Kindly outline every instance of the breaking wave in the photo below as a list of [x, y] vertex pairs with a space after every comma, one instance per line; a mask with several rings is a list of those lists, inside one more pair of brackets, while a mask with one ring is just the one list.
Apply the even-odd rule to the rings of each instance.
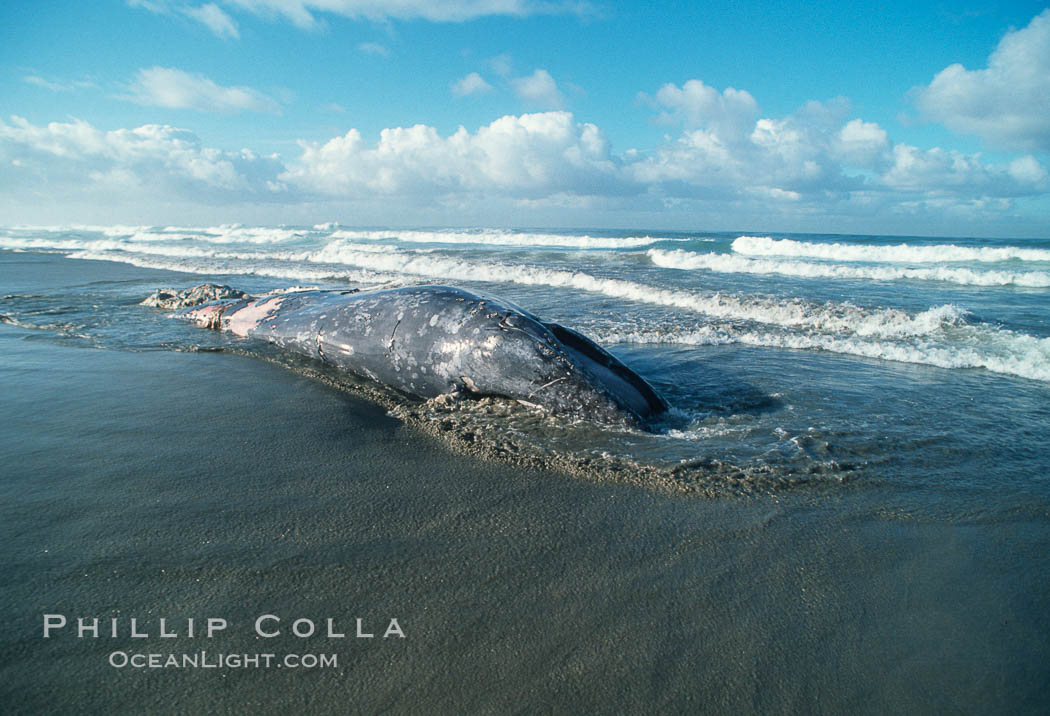
[[1000, 262], [1012, 260], [1050, 262], [1050, 250], [1025, 248], [1013, 246], [991, 247], [969, 247], [952, 244], [932, 245], [899, 244], [895, 245], [868, 245], [807, 242], [790, 239], [774, 239], [770, 237], [740, 236], [731, 243], [733, 251], [740, 254], [755, 256], [784, 256], [842, 261], [856, 261], [880, 263], [937, 263], [970, 261], [987, 262]]
[[468, 281], [498, 282], [571, 288], [641, 303], [684, 309], [721, 319], [747, 321], [786, 327], [805, 327], [829, 332], [892, 337], [922, 335], [941, 330], [944, 323], [954, 323], [962, 320], [964, 313], [952, 305], [937, 307], [913, 316], [898, 309], [867, 309], [848, 303], [817, 304], [799, 299], [783, 301], [760, 297], [702, 293], [656, 287], [622, 279], [598, 277], [584, 272], [514, 264], [477, 262], [441, 257], [367, 253], [336, 243], [309, 255], [306, 260], [313, 262], [351, 265], [380, 272], [408, 274]]
[[[148, 254], [158, 256], [255, 260], [300, 261], [310, 255], [308, 251], [277, 251], [262, 249], [234, 250], [222, 248], [212, 248], [191, 243], [167, 242], [141, 243], [127, 239], [88, 239], [0, 237], [0, 248], [28, 250], [32, 249], [66, 251], [118, 252], [136, 254]], [[382, 244], [347, 244], [355, 250], [366, 253], [383, 253], [406, 252], [416, 254], [425, 254], [435, 250], [426, 248], [404, 249]], [[118, 259], [117, 254], [111, 254], [110, 258]]]
[[67, 254], [69, 259], [115, 261], [143, 268], [208, 275], [250, 275], [306, 281], [345, 281], [369, 285], [397, 283], [399, 277], [367, 270], [344, 270], [332, 271], [304, 268], [292, 264], [272, 265], [212, 262], [195, 262], [186, 257], [168, 257], [146, 254], [139, 255], [131, 254], [120, 255], [104, 251], [83, 250]]
[[993, 372], [1050, 382], [1050, 338], [1038, 338], [1005, 330], [985, 330], [977, 326], [971, 326], [951, 344], [934, 341], [900, 342], [864, 339], [856, 336], [813, 334], [790, 334], [757, 330], [737, 330], [716, 326], [700, 326], [689, 330], [649, 331], [607, 331], [594, 334], [595, 339], [605, 344], [617, 343], [707, 345], [741, 344], [766, 347], [805, 350], [817, 350], [892, 361], [920, 364], [950, 369], [982, 368]]
[[892, 266], [861, 266], [747, 258], [728, 254], [700, 254], [678, 250], [649, 249], [647, 254], [654, 265], [665, 268], [680, 269], [704, 269], [722, 273], [770, 274], [806, 278], [860, 279], [881, 281], [910, 280], [939, 281], [972, 286], [1003, 286], [1050, 287], [1050, 272], [1040, 271], [1021, 272], [998, 270], [978, 270], [960, 267], [944, 267], [916, 268]]

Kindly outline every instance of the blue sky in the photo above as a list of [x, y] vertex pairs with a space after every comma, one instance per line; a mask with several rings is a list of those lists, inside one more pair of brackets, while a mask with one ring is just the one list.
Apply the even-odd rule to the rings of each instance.
[[1050, 12], [1038, 3], [1015, 2], [998, 6], [927, 3], [618, 3], [551, 0], [214, 0], [104, 0], [94, 3], [7, 2], [0, 11], [0, 224], [219, 222], [615, 227], [1050, 237]]

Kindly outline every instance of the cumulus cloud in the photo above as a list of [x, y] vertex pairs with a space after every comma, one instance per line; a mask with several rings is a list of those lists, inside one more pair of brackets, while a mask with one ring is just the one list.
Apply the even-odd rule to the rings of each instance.
[[893, 164], [881, 178], [882, 183], [893, 189], [919, 194], [943, 197], [952, 195], [967, 198], [994, 197], [1015, 197], [1039, 193], [1046, 190], [1046, 172], [1033, 157], [1029, 156], [1018, 159], [1005, 166], [995, 166], [982, 163], [979, 155], [939, 149], [922, 150], [906, 144], [898, 144], [893, 147]]
[[233, 152], [207, 147], [190, 131], [169, 126], [149, 124], [133, 129], [103, 131], [82, 120], [38, 126], [16, 116], [8, 123], [0, 120], [0, 162], [16, 169], [3, 173], [9, 190], [17, 192], [46, 189], [47, 196], [54, 198], [61, 193], [80, 196], [95, 193], [105, 195], [111, 201], [118, 196], [165, 195], [191, 197], [203, 203], [269, 195], [282, 188], [276, 178], [284, 166], [274, 157], [262, 157], [247, 149]]
[[1008, 172], [1018, 183], [1030, 186], [1034, 188], [1047, 185], [1048, 173], [1032, 155], [1026, 155], [1015, 159], [1008, 166]]
[[376, 144], [367, 143], [356, 129], [325, 143], [302, 143], [302, 154], [280, 178], [287, 184], [322, 196], [400, 195], [405, 197], [466, 196], [500, 196], [537, 201], [567, 201], [566, 197], [652, 198], [723, 201], [805, 206], [818, 210], [859, 200], [886, 207], [935, 201], [955, 205], [1036, 195], [1048, 191], [1047, 172], [1034, 157], [1026, 156], [1004, 165], [990, 165], [975, 155], [894, 144], [879, 125], [856, 118], [841, 120], [841, 102], [810, 103], [788, 117], [728, 121], [720, 108], [706, 127], [689, 128], [653, 152], [614, 154], [603, 132], [593, 124], [578, 122], [570, 112], [556, 111], [504, 117], [471, 133], [463, 128], [447, 137], [427, 125], [384, 130]]
[[729, 87], [721, 93], [696, 78], [685, 82], [680, 88], [673, 84], [666, 84], [657, 91], [654, 101], [643, 93], [639, 96], [645, 101], [653, 103], [662, 111], [657, 120], [668, 123], [680, 123], [689, 128], [699, 128], [711, 131], [726, 139], [735, 138], [748, 131], [758, 113], [758, 104], [749, 92]]
[[915, 90], [916, 103], [926, 118], [944, 124], [957, 133], [975, 135], [1000, 148], [1043, 151], [1050, 150], [1050, 8], [1035, 17], [1026, 28], [1006, 34], [988, 59], [988, 65], [985, 69], [968, 70], [960, 64], [953, 64], [938, 73], [929, 85]]
[[858, 118], [849, 121], [832, 135], [830, 149], [831, 154], [846, 164], [858, 167], [871, 167], [884, 155], [890, 147], [889, 136], [877, 123], [866, 122]]
[[628, 189], [602, 132], [593, 124], [579, 123], [566, 111], [503, 117], [471, 133], [462, 127], [446, 138], [427, 125], [383, 130], [377, 144], [371, 147], [356, 129], [323, 143], [301, 143], [302, 153], [281, 178], [284, 182], [307, 189], [319, 195], [357, 197], [364, 195], [438, 196], [460, 193], [522, 197], [539, 197], [566, 192], [578, 195], [620, 193]]
[[536, 69], [531, 75], [511, 80], [511, 84], [516, 95], [524, 101], [533, 105], [548, 109], [557, 109], [565, 106], [565, 99], [552, 76], [544, 69]]
[[[682, 135], [651, 154], [632, 163], [628, 168], [639, 181], [662, 186], [663, 192], [673, 195], [717, 197], [762, 197], [793, 201], [805, 198], [827, 198], [829, 194], [845, 192], [857, 186], [858, 180], [847, 176], [838, 155], [838, 143], [845, 128], [829, 127], [824, 121], [812, 122], [814, 116], [825, 117], [830, 110], [812, 102], [794, 115], [782, 118], [756, 118], [757, 104], [748, 92], [735, 90], [717, 91], [697, 80], [688, 82], [680, 89], [668, 84], [657, 93], [656, 101], [666, 118], [668, 108], [686, 125]], [[869, 132], [876, 132], [877, 125], [869, 125]]]
[[879, 125], [843, 114], [849, 107], [836, 101], [808, 104], [789, 116], [744, 119], [718, 106], [653, 150], [616, 153], [600, 128], [559, 110], [502, 117], [471, 132], [462, 127], [447, 135], [428, 125], [384, 129], [376, 140], [368, 140], [356, 128], [323, 142], [301, 142], [294, 157], [261, 157], [249, 150], [227, 151], [205, 146], [193, 132], [159, 124], [104, 132], [80, 120], [39, 126], [17, 117], [0, 125], [0, 195], [55, 202], [61, 194], [98, 198], [103, 205], [114, 197], [182, 197], [203, 204], [275, 204], [301, 207], [341, 201], [371, 211], [381, 224], [412, 208], [454, 207], [458, 213], [512, 206], [528, 212], [549, 210], [619, 212], [612, 216], [630, 217], [632, 212], [690, 211], [728, 223], [757, 216], [776, 221], [799, 217], [838, 217], [835, 223], [818, 226], [847, 228], [852, 217], [870, 215], [886, 230], [885, 216], [901, 216], [896, 231], [909, 231], [913, 217], [956, 217], [963, 227], [976, 218], [1008, 215], [1018, 198], [1050, 198], [1050, 175], [1039, 159], [1027, 153], [995, 164], [975, 154], [895, 143]]
[[489, 92], [494, 88], [476, 72], [472, 72], [467, 75], [452, 83], [451, 88], [454, 95], [461, 97]]
[[225, 87], [200, 74], [189, 73], [175, 68], [154, 67], [140, 70], [131, 85], [127, 98], [141, 105], [218, 112], [254, 111], [272, 113], [279, 113], [281, 108], [275, 100], [251, 88], [237, 86]]
[[849, 105], [838, 98], [827, 103], [810, 102], [791, 115], [779, 118], [757, 117], [759, 107], [749, 93], [738, 90], [719, 92], [696, 79], [680, 87], [665, 85], [651, 101], [662, 120], [683, 123], [684, 132], [655, 151], [625, 163], [624, 170], [638, 182], [658, 189], [663, 196], [736, 201], [761, 200], [825, 210], [861, 201], [870, 206], [895, 207], [936, 202], [942, 209], [949, 204], [971, 206], [984, 199], [1008, 199], [1047, 192], [1046, 172], [1033, 156], [1022, 157], [1006, 165], [988, 165], [979, 155], [894, 144], [882, 126], [856, 118], [843, 120]]

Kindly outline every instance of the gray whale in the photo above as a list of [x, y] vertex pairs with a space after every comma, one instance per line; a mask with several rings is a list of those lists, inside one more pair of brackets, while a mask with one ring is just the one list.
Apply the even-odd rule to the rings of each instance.
[[[501, 396], [545, 408], [552, 412], [586, 417], [608, 423], [626, 423], [645, 428], [669, 406], [646, 381], [594, 342], [574, 330], [541, 319], [507, 301], [448, 286], [428, 285], [369, 291], [305, 290], [250, 297], [225, 287], [199, 287], [189, 290], [200, 300], [234, 295], [180, 311], [177, 315], [207, 327], [230, 331], [237, 335], [263, 339], [380, 383], [423, 400], [450, 393]], [[149, 305], [172, 306], [161, 300]]]

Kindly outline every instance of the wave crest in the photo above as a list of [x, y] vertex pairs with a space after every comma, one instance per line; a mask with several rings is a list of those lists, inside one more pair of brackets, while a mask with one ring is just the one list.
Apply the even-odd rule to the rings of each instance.
[[912, 280], [938, 281], [971, 286], [997, 286], [1050, 287], [1050, 272], [1040, 271], [1021, 272], [950, 267], [913, 268], [893, 266], [860, 266], [814, 263], [802, 261], [781, 261], [748, 258], [727, 254], [700, 254], [679, 250], [648, 249], [647, 254], [654, 265], [664, 268], [681, 269], [704, 269], [722, 273], [770, 274], [804, 278], [874, 280], [879, 281]]
[[1025, 248], [1013, 246], [995, 247], [969, 247], [952, 244], [930, 245], [899, 244], [895, 245], [870, 245], [806, 242], [789, 239], [777, 239], [744, 235], [735, 239], [732, 244], [733, 251], [740, 254], [755, 256], [787, 256], [842, 261], [857, 261], [879, 263], [939, 263], [968, 261], [989, 262], [1001, 262], [1011, 260], [1049, 262], [1050, 250]]

